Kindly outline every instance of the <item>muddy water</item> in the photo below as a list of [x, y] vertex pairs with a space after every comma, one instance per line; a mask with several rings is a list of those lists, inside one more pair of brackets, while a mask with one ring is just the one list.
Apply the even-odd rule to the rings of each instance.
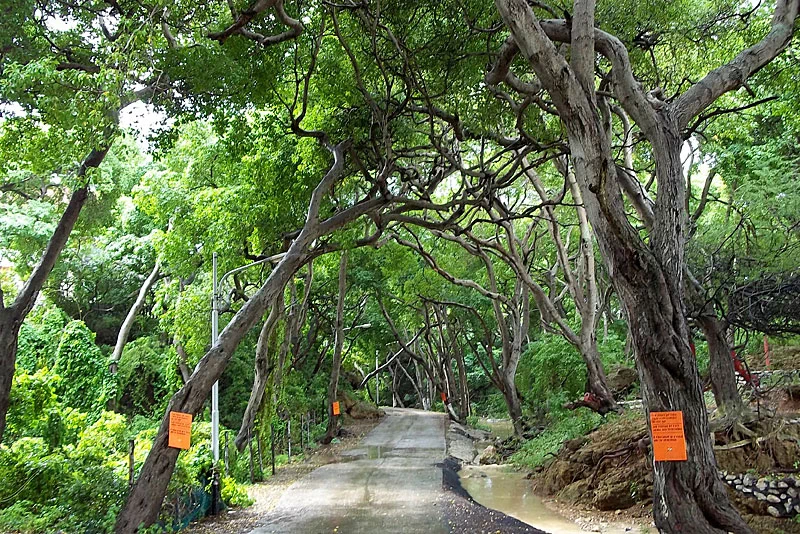
[[570, 520], [547, 507], [532, 491], [530, 482], [520, 473], [496, 466], [484, 466], [480, 467], [466, 466], [459, 473], [462, 486], [477, 502], [486, 507], [497, 510], [551, 534], [573, 534], [591, 531], [612, 534], [639, 533], [640, 528], [630, 524], [599, 522], [593, 522], [581, 525]]

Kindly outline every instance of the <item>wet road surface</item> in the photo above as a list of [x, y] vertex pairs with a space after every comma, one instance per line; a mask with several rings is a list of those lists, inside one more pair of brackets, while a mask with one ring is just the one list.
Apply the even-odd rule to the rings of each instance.
[[356, 448], [343, 453], [342, 462], [320, 467], [290, 487], [281, 498], [276, 507], [251, 534], [321, 534], [325, 533], [354, 534], [364, 533], [443, 534], [449, 531], [444, 520], [439, 497], [442, 493], [442, 471], [434, 465], [442, 461], [446, 454], [444, 414], [405, 409], [385, 408], [386, 416], [380, 425], [367, 435]]

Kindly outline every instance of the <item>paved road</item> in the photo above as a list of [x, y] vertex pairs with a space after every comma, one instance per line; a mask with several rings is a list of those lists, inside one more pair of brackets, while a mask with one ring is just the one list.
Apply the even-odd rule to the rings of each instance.
[[325, 533], [350, 534], [416, 534], [443, 534], [448, 532], [441, 508], [437, 503], [442, 492], [442, 471], [432, 465], [443, 460], [446, 452], [445, 437], [445, 415], [415, 410], [386, 408], [387, 417], [356, 448], [346, 452], [342, 462], [320, 467], [293, 485], [281, 498], [273, 512], [266, 516], [264, 524], [250, 534], [321, 534]]

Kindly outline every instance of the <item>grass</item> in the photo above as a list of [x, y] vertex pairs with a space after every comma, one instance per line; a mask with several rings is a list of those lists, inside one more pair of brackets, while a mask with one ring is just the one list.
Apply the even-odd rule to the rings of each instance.
[[528, 468], [534, 468], [544, 463], [547, 458], [557, 453], [563, 442], [587, 434], [601, 424], [603, 418], [598, 414], [587, 409], [582, 408], [574, 411], [564, 411], [552, 412], [548, 416], [550, 423], [544, 431], [536, 437], [524, 443], [520, 449], [510, 457], [510, 461], [516, 465]]

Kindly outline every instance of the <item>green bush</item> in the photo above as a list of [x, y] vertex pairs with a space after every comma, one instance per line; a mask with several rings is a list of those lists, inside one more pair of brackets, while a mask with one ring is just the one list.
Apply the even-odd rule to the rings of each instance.
[[559, 409], [553, 411], [547, 415], [549, 423], [545, 430], [538, 436], [524, 443], [522, 447], [510, 457], [510, 461], [515, 464], [529, 468], [533, 468], [539, 466], [550, 456], [558, 452], [563, 442], [586, 434], [597, 427], [604, 419], [596, 413], [584, 408], [573, 411]]
[[254, 502], [248, 495], [243, 485], [238, 483], [232, 477], [222, 477], [221, 484], [221, 496], [226, 505], [230, 507], [243, 507], [250, 506]]
[[88, 413], [94, 421], [104, 409], [109, 398], [113, 398], [114, 385], [107, 368], [107, 361], [94, 341], [96, 336], [80, 321], [75, 320], [65, 326], [58, 345], [53, 371], [63, 378], [56, 389], [56, 392], [63, 403]]

